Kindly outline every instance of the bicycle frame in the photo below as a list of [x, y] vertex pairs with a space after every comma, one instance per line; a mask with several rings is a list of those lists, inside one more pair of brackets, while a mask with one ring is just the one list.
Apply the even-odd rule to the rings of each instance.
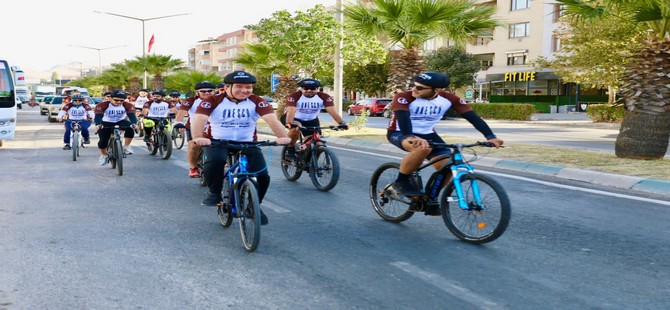
[[81, 131], [81, 124], [79, 124], [83, 121], [76, 120], [72, 120], [71, 122], [70, 120], [70, 129], [71, 127], [70, 136], [70, 143], [71, 147], [74, 147], [74, 137], [75, 135], [79, 135], [79, 140], [78, 138], [79, 143], [78, 147], [86, 148], [85, 147], [83, 143], [83, 137]]

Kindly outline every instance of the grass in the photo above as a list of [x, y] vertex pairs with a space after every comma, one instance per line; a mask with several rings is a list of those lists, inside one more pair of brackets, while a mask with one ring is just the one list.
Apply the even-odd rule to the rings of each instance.
[[[477, 152], [480, 156], [529, 162], [548, 165], [583, 169], [666, 181], [670, 181], [670, 159], [648, 161], [617, 158], [613, 153], [601, 151], [594, 151], [577, 148], [518, 143], [507, 142], [504, 148], [487, 150], [481, 149]], [[385, 129], [364, 128], [358, 129], [353, 129], [346, 131], [330, 131], [324, 132], [324, 136], [328, 136], [371, 141], [382, 143], [387, 143]], [[452, 143], [472, 143], [471, 139], [465, 137], [442, 135], [443, 140]]]

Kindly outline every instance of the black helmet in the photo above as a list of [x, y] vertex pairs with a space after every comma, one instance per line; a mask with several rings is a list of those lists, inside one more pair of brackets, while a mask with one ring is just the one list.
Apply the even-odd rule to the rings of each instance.
[[244, 71], [233, 71], [233, 72], [225, 76], [224, 81], [225, 84], [229, 84], [231, 85], [237, 83], [246, 83], [255, 84], [257, 81], [255, 77], [249, 73], [248, 73]]
[[216, 85], [216, 88], [224, 88], [225, 84], [226, 83], [220, 83]]
[[147, 92], [148, 94], [149, 90], [145, 88], [143, 88], [138, 91], [140, 92]]
[[448, 76], [440, 73], [434, 72], [426, 72], [414, 77], [414, 81], [425, 85], [430, 87], [437, 88], [447, 88], [450, 84], [450, 80]]
[[182, 95], [178, 92], [174, 91], [170, 93], [169, 96], [172, 97], [179, 97]]
[[310, 78], [307, 78], [302, 80], [297, 84], [301, 87], [313, 88], [317, 88], [321, 86], [321, 84], [318, 80]]
[[112, 94], [112, 92], [108, 92], [110, 91], [103, 93], [103, 97], [107, 96], [111, 96]]
[[117, 98], [126, 99], [128, 95], [125, 91], [121, 90], [113, 90], [111, 94], [112, 98]]
[[152, 92], [152, 95], [159, 95], [165, 97], [166, 95], [165, 91], [161, 90], [156, 90]]
[[71, 95], [73, 96], [71, 97], [73, 101], [77, 99], [79, 100], [83, 100], [85, 98], [80, 94], [73, 94], [75, 95]]
[[196, 90], [210, 88], [208, 89], [212, 89], [216, 88], [215, 84], [211, 82], [207, 81], [203, 81], [196, 84], [195, 83], [195, 88]]

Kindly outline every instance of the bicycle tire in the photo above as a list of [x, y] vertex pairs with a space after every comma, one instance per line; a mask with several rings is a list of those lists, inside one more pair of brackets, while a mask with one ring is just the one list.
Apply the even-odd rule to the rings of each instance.
[[314, 186], [320, 191], [328, 191], [336, 186], [340, 175], [340, 168], [339, 161], [334, 152], [330, 149], [324, 146], [319, 146], [314, 155], [315, 156], [312, 160], [313, 169], [309, 170], [310, 177]]
[[173, 128], [172, 133], [173, 131], [172, 138], [173, 136], [173, 141], [175, 148], [179, 150], [179, 149], [183, 148], [185, 141], [185, 135], [182, 131], [181, 133], [178, 128]]
[[115, 140], [115, 145], [114, 149], [116, 160], [116, 167], [118, 175], [121, 176], [123, 175], [123, 159], [124, 155], [123, 150], [123, 145], [121, 141], [122, 140]]
[[171, 135], [168, 135], [166, 131], [161, 131], [158, 138], [160, 142], [159, 147], [160, 145], [160, 154], [162, 159], [166, 160], [170, 158], [172, 153], [173, 143], [171, 140]]
[[116, 166], [117, 161], [115, 156], [114, 148], [116, 143], [114, 138], [114, 134], [113, 133], [108, 142], [107, 152], [110, 165], [111, 168], [115, 170]]
[[385, 193], [385, 188], [394, 182], [398, 174], [400, 165], [397, 163], [385, 163], [378, 167], [372, 175], [369, 187], [369, 193], [372, 205], [377, 214], [385, 220], [390, 222], [397, 223], [403, 222], [413, 216], [414, 212], [410, 210], [410, 205], [406, 202], [389, 198]]
[[158, 151], [159, 146], [158, 143], [158, 135], [154, 129], [152, 129], [152, 133], [150, 141], [152, 142], [148, 144], [147, 145], [150, 155], [156, 155], [156, 154]]
[[282, 172], [287, 180], [291, 181], [295, 181], [299, 179], [302, 173], [301, 154], [296, 153], [296, 160], [288, 160], [287, 158], [288, 150], [288, 146], [283, 146], [281, 156], [281, 166]]
[[234, 206], [234, 200], [231, 195], [233, 194], [231, 190], [229, 181], [227, 179], [227, 174], [224, 178], [222, 193], [222, 204], [219, 205], [217, 209], [217, 214], [220, 222], [224, 228], [228, 228], [232, 223], [234, 216], [232, 210]]
[[235, 195], [237, 206], [237, 215], [240, 226], [240, 231], [244, 247], [248, 252], [252, 252], [256, 250], [260, 242], [261, 232], [260, 205], [256, 186], [254, 182], [246, 178], [240, 186]]
[[200, 186], [207, 186], [207, 185], [204, 172], [204, 150], [201, 148], [199, 148], [198, 155], [198, 159], [196, 165], [196, 167], [199, 173], [199, 182]]
[[[500, 183], [489, 177], [478, 173], [470, 173], [462, 176], [459, 180], [469, 209], [465, 210], [459, 207], [457, 201], [449, 202], [447, 198], [458, 199], [454, 189], [454, 184], [452, 179], [440, 196], [440, 208], [444, 222], [451, 233], [461, 240], [471, 243], [479, 244], [493, 241], [502, 235], [508, 227], [511, 216], [511, 204], [508, 196]], [[473, 185], [475, 181], [485, 208], [481, 208], [473, 198]]]
[[77, 159], [79, 147], [79, 134], [75, 132], [72, 135], [71, 139], [72, 159], [74, 161], [78, 160]]

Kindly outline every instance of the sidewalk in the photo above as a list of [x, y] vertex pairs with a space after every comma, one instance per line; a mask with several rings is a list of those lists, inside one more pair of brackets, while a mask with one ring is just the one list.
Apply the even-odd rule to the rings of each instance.
[[[525, 162], [486, 157], [479, 159], [472, 164], [477, 167], [489, 167], [535, 174], [607, 186], [622, 189], [627, 189], [670, 196], [670, 182], [666, 181], [614, 174], [595, 171]], [[592, 122], [585, 113], [555, 113], [551, 114], [534, 114], [530, 122], [553, 123], [560, 126], [585, 126], [589, 127], [600, 126], [606, 126], [618, 128], [618, 124], [601, 124]], [[328, 137], [327, 141], [331, 144], [344, 147], [350, 146], [359, 149], [405, 155], [405, 152], [390, 144], [345, 138]], [[258, 127], [259, 133], [274, 135], [267, 127]]]

